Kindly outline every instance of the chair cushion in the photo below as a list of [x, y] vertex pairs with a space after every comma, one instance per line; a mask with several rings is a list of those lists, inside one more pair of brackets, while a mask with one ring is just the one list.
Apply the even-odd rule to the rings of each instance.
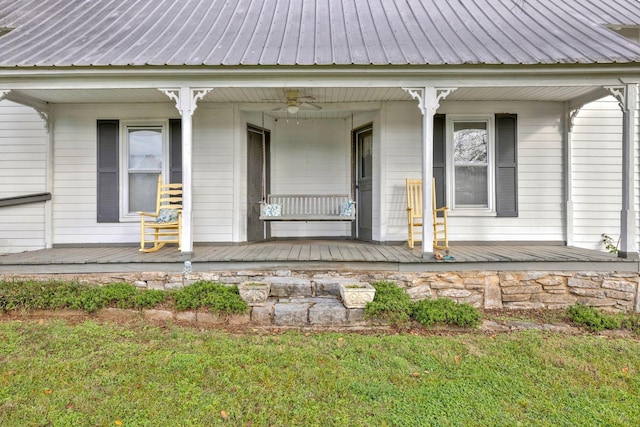
[[177, 222], [178, 220], [178, 211], [175, 209], [160, 209], [159, 214], [155, 222], [158, 223], [168, 223]]
[[263, 204], [261, 210], [261, 215], [264, 216], [281, 216], [282, 214], [282, 205], [280, 204]]
[[341, 207], [340, 216], [351, 216], [353, 215], [354, 203], [352, 200], [348, 200], [348, 201], [343, 203]]

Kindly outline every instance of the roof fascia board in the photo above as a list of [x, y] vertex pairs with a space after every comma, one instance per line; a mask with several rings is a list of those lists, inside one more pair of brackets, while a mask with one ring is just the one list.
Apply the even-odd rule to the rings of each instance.
[[223, 87], [281, 87], [286, 86], [325, 87], [413, 87], [431, 86], [480, 87], [597, 86], [618, 84], [622, 81], [640, 81], [640, 63], [611, 65], [524, 66], [516, 67], [512, 66], [408, 67], [231, 67], [207, 68], [180, 67], [166, 68], [162, 67], [80, 68], [0, 68], [0, 89], [74, 89], [155, 88], [181, 85]]

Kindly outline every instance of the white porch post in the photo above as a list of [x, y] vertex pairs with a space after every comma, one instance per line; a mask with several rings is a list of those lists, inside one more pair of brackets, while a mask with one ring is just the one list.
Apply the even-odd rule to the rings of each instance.
[[423, 88], [402, 88], [414, 98], [418, 100], [418, 105], [423, 116], [422, 131], [422, 172], [423, 192], [422, 196], [423, 204], [422, 251], [423, 257], [427, 254], [433, 254], [434, 250], [433, 243], [434, 236], [432, 224], [433, 207], [432, 202], [433, 156], [433, 126], [434, 116], [440, 106], [440, 102], [457, 88], [451, 88], [421, 87]]
[[581, 107], [572, 108], [567, 104], [565, 109], [564, 120], [565, 142], [564, 155], [565, 171], [564, 169], [565, 181], [565, 203], [566, 225], [566, 234], [565, 238], [567, 247], [574, 245], [574, 224], [573, 201], [573, 159], [572, 155], [573, 145], [573, 129], [575, 119], [581, 108]]
[[638, 84], [623, 84], [625, 85], [605, 87], [616, 98], [623, 113], [622, 157], [622, 206], [621, 217], [619, 257], [639, 259], [637, 240], [637, 228], [635, 204], [635, 188], [634, 184], [636, 179], [635, 156], [637, 145], [635, 125], [638, 97]]
[[182, 232], [180, 239], [181, 252], [184, 254], [189, 254], [193, 252], [193, 215], [192, 208], [193, 204], [192, 199], [192, 159], [193, 155], [192, 116], [197, 106], [197, 101], [203, 98], [213, 88], [191, 88], [187, 85], [179, 88], [158, 89], [176, 102], [176, 107], [181, 115], [182, 149], [182, 189], [183, 193]]

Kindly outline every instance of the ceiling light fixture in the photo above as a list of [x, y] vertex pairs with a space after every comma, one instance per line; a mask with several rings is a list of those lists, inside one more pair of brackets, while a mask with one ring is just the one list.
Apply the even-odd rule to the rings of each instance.
[[290, 105], [287, 107], [287, 111], [291, 114], [295, 114], [299, 111], [299, 107], [295, 105]]

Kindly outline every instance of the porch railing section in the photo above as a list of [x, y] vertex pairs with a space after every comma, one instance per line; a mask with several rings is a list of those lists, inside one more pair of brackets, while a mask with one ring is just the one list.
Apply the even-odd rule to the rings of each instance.
[[0, 198], [0, 207], [7, 207], [46, 201], [51, 200], [51, 193], [48, 192], [44, 193], [39, 193], [24, 195], [10, 197]]

